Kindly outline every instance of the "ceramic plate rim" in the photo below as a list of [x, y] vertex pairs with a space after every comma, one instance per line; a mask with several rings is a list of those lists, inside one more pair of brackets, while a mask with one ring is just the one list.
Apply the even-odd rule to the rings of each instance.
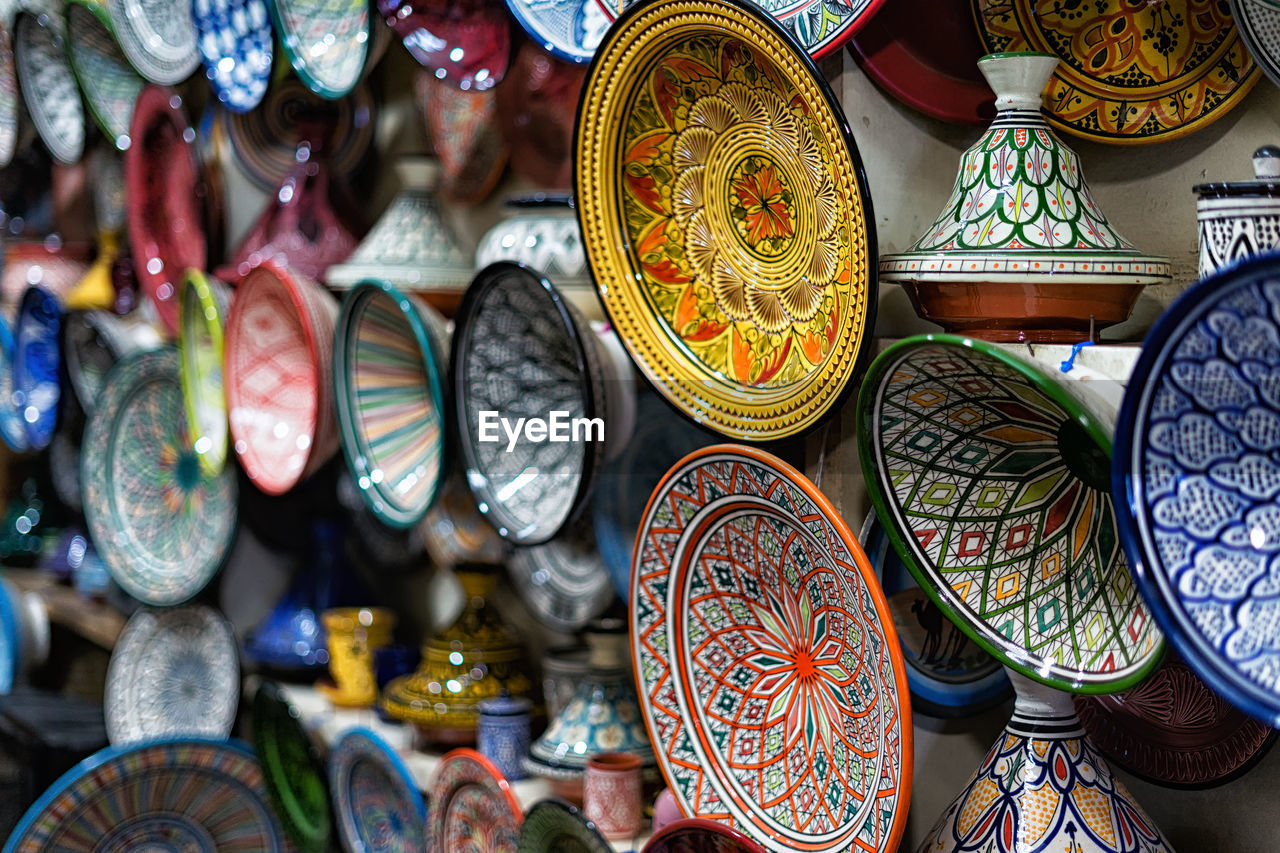
[[525, 828], [528, 824], [528, 818], [537, 813], [554, 813], [563, 815], [562, 820], [570, 820], [578, 823], [594, 836], [595, 850], [587, 853], [612, 853], [614, 848], [595, 823], [587, 818], [584, 811], [557, 797], [552, 796], [535, 802], [525, 813], [520, 832], [518, 850], [522, 853], [532, 853], [532, 851], [544, 851], [544, 853], [556, 853], [545, 843], [531, 839], [527, 846], [525, 842]]
[[[216, 279], [196, 268], [188, 268], [184, 273], [178, 296], [179, 332], [177, 338], [179, 354], [179, 376], [189, 428], [193, 434], [200, 433], [200, 437], [208, 437], [208, 432], [204, 427], [205, 418], [201, 417], [197, 387], [200, 382], [192, 375], [194, 355], [186, 326], [187, 304], [193, 293], [202, 309], [204, 331], [209, 335], [220, 368], [224, 361], [224, 332], [225, 318], [222, 305], [215, 294]], [[225, 425], [219, 445], [211, 447], [209, 452], [197, 454], [202, 466], [211, 477], [220, 474], [227, 460], [229, 425]], [[219, 396], [222, 402], [222, 421], [226, 422], [225, 371], [224, 385]]]
[[0, 575], [0, 625], [5, 629], [3, 640], [11, 650], [11, 666], [5, 671], [0, 671], [0, 693], [9, 693], [17, 680], [22, 656], [21, 639], [18, 627], [18, 613], [13, 596], [17, 591], [7, 579]]
[[[127, 150], [128, 145], [121, 149], [114, 129], [110, 127], [112, 117], [101, 109], [102, 105], [88, 95], [79, 63], [75, 61], [76, 51], [73, 46], [74, 39], [71, 26], [72, 11], [77, 8], [88, 12], [101, 26], [118, 50], [128, 72], [134, 75], [139, 84], [139, 90], [147, 83], [137, 72], [124, 54], [116, 36], [114, 25], [104, 3], [97, 0], [68, 0], [63, 10], [67, 64], [71, 69], [80, 90], [82, 102], [86, 105], [103, 134], [116, 150]], [[129, 130], [132, 123], [132, 115], [122, 117], [125, 121], [125, 137], [129, 138]]]
[[[449, 751], [442, 756], [430, 781], [429, 790], [431, 801], [428, 846], [434, 843], [437, 829], [443, 832], [443, 823], [448, 816], [447, 806], [452, 797], [442, 798], [441, 802], [435, 802], [436, 789], [439, 783], [444, 772], [454, 764], [463, 761], [469, 761], [480, 767], [490, 778], [494, 785], [503, 795], [502, 800], [516, 819], [517, 826], [523, 821], [524, 811], [509, 782], [494, 763], [476, 750], [469, 747], [461, 747]], [[447, 789], [450, 794], [456, 791], [458, 786], [454, 785]], [[441, 822], [441, 826], [436, 827], [436, 820]]]
[[[250, 715], [253, 725], [254, 752], [258, 757], [268, 795], [285, 835], [304, 853], [326, 853], [332, 840], [333, 822], [326, 774], [316, 758], [312, 741], [292, 703], [280, 685], [265, 679], [258, 687], [250, 704]], [[265, 749], [262, 721], [267, 714], [280, 714], [292, 721], [289, 725], [307, 746], [308, 758], [305, 771], [318, 779], [325, 796], [325, 809], [318, 825], [310, 822], [293, 790], [292, 783], [282, 787], [278, 773], [267, 753], [271, 753], [278, 759], [278, 747], [272, 750]], [[289, 793], [288, 802], [279, 790], [285, 786]]]
[[[357, 39], [348, 40], [345, 48], [349, 50], [352, 44], [358, 42], [363, 53], [360, 72], [354, 76], [351, 85], [343, 89], [332, 87], [314, 74], [313, 65], [300, 48], [296, 31], [286, 25], [280, 6], [284, 4], [295, 5], [297, 0], [265, 0], [274, 35], [273, 42], [281, 47], [298, 79], [313, 93], [329, 100], [337, 100], [346, 96], [359, 86], [367, 73], [371, 47], [374, 40], [373, 29], [374, 17], [372, 4], [365, 4], [365, 24], [363, 31], [366, 37], [362, 42]], [[274, 70], [270, 70], [269, 77], [274, 77]]]
[[730, 838], [742, 848], [741, 853], [767, 853], [766, 849], [753, 839], [738, 830], [714, 820], [684, 816], [664, 826], [653, 834], [640, 853], [651, 853], [655, 842], [661, 842], [682, 830], [691, 829], [701, 830], [709, 834]]
[[[357, 750], [359, 755], [378, 762], [385, 762], [383, 767], [391, 772], [396, 778], [418, 817], [424, 837], [427, 833], [428, 808], [421, 791], [404, 761], [385, 739], [365, 725], [357, 725], [346, 729], [333, 743], [326, 760], [329, 785], [335, 813], [337, 804], [339, 785], [343, 780], [338, 777], [340, 750], [345, 744], [352, 744], [352, 749]], [[344, 832], [345, 824], [341, 814], [336, 814], [334, 824], [338, 834], [347, 842]]]
[[[0, 405], [4, 410], [0, 415], [0, 436], [13, 453], [27, 453], [30, 449], [26, 436], [25, 429], [15, 407], [11, 401], [0, 401]], [[12, 386], [12, 372], [16, 354], [15, 342], [9, 322], [0, 315], [0, 370], [10, 374], [10, 386]]]

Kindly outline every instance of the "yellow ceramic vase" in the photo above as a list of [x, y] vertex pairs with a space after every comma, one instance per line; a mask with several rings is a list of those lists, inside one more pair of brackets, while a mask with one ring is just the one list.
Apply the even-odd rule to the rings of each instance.
[[390, 644], [396, 621], [395, 613], [381, 608], [339, 608], [324, 611], [321, 618], [326, 632], [329, 652], [329, 669], [336, 686], [320, 685], [320, 689], [330, 698], [334, 705], [353, 708], [371, 707], [375, 704], [378, 694], [373, 665], [373, 653], [375, 649]]

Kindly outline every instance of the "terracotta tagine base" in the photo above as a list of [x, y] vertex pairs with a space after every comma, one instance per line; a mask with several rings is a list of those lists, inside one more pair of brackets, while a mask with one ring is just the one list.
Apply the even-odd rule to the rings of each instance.
[[[1063, 282], [912, 282], [902, 285], [920, 318], [942, 325], [948, 332], [1000, 343], [1020, 342], [1072, 344], [1095, 338], [1098, 330], [1126, 321], [1145, 285], [1141, 284], [1107, 284], [1085, 285]], [[1082, 304], [1093, 313], [1082, 317]]]

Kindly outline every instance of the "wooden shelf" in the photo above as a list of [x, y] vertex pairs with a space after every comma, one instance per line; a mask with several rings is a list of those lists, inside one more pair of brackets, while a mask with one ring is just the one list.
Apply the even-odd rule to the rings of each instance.
[[86, 599], [71, 587], [59, 584], [43, 572], [27, 569], [5, 569], [0, 569], [0, 575], [12, 583], [22, 592], [35, 592], [43, 601], [51, 623], [61, 626], [108, 651], [112, 650], [127, 620], [116, 609], [103, 602]]

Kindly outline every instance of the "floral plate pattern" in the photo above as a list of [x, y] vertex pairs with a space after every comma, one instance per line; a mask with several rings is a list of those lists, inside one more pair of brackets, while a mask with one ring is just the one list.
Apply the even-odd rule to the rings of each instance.
[[328, 758], [328, 778], [337, 821], [337, 829], [345, 848], [352, 853], [378, 853], [402, 850], [411, 853], [427, 850], [427, 806], [404, 762], [381, 737], [366, 729], [355, 729], [342, 736], [331, 749]]
[[508, 783], [490, 761], [472, 749], [463, 748], [451, 751], [442, 758], [430, 785], [429, 798], [431, 804], [429, 849], [442, 851], [473, 850], [479, 853], [512, 853], [518, 849], [520, 826], [523, 820], [523, 812]]

